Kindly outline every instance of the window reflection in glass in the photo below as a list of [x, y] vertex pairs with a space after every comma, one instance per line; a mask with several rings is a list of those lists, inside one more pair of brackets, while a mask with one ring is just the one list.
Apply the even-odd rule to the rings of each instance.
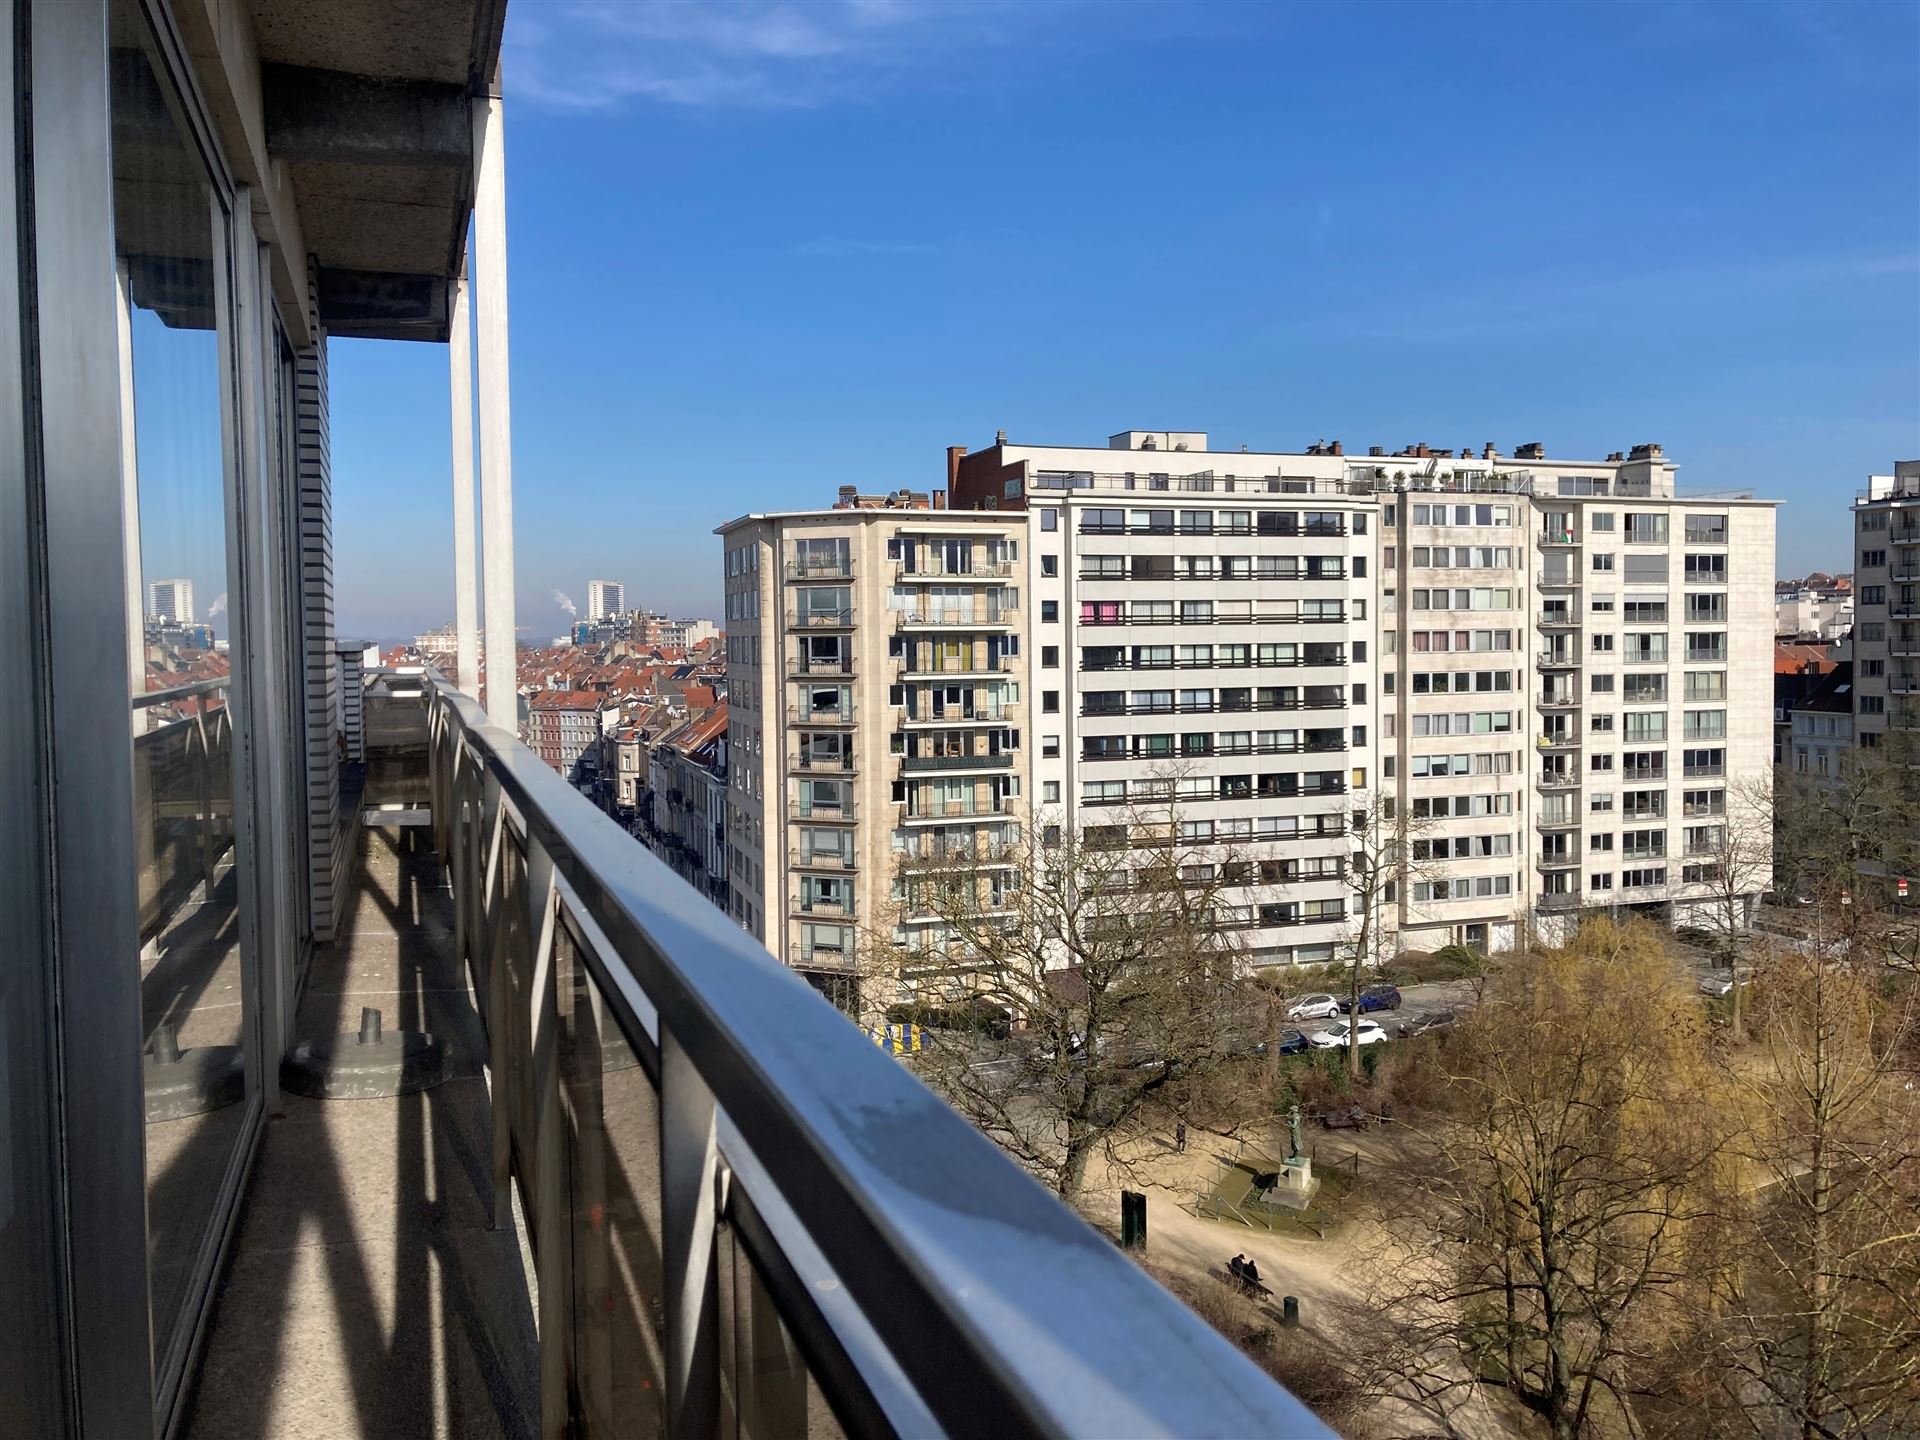
[[125, 583], [130, 645], [144, 1065], [147, 1114], [146, 1163], [152, 1316], [157, 1351], [168, 1343], [243, 1120], [243, 982], [234, 827], [234, 741], [228, 705], [230, 618], [220, 325], [227, 259], [225, 215], [133, 0], [112, 5], [111, 95], [124, 497], [128, 560]]

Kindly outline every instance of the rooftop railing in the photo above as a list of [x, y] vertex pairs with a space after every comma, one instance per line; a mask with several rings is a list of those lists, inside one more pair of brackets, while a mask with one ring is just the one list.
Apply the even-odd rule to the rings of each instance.
[[433, 831], [451, 878], [456, 944], [482, 1001], [492, 1069], [494, 1217], [501, 1223], [517, 1186], [538, 1278], [540, 1366], [553, 1427], [596, 1434], [625, 1427], [680, 1435], [717, 1433], [724, 1413], [757, 1415], [771, 1428], [805, 1428], [816, 1397], [850, 1434], [1330, 1436], [1327, 1427], [1056, 1199], [711, 905], [687, 905], [684, 884], [466, 697], [435, 681], [428, 693]]
[[160, 934], [197, 892], [204, 899], [211, 894], [220, 860], [233, 844], [231, 719], [224, 705], [229, 676], [134, 695], [131, 708], [155, 720], [155, 712], [186, 710], [133, 735], [139, 921], [143, 943]]

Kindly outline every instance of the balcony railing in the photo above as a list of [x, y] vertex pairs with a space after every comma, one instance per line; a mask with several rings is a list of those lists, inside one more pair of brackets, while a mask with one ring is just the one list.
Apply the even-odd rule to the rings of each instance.
[[[586, 1428], [611, 1395], [659, 1395], [668, 1434], [717, 1433], [732, 1385], [751, 1384], [758, 1405], [815, 1391], [849, 1433], [1330, 1435], [1309, 1412], [1056, 1200], [711, 905], [689, 905], [683, 884], [470, 701], [435, 685], [429, 699], [433, 831], [451, 876], [457, 950], [471, 968], [491, 1050], [495, 1214], [505, 1216], [517, 1188], [538, 1280], [538, 1341], [559, 1428]], [[762, 1318], [779, 1318], [781, 1337], [762, 1347]]]
[[854, 724], [856, 719], [854, 711], [850, 708], [817, 709], [795, 706], [789, 708], [787, 712], [789, 723], [796, 726], [812, 726], [841, 727]]
[[1340, 611], [1326, 614], [1311, 614], [1267, 612], [1242, 613], [1232, 612], [1198, 615], [1135, 613], [1116, 615], [1111, 618], [1082, 616], [1079, 623], [1085, 627], [1115, 626], [1252, 625], [1283, 624], [1334, 624], [1345, 623], [1344, 606]]
[[1580, 542], [1579, 536], [1571, 530], [1544, 530], [1538, 533], [1537, 544], [1543, 547], [1564, 547], [1577, 546]]
[[195, 895], [210, 900], [219, 863], [234, 844], [232, 777], [231, 719], [225, 705], [228, 676], [137, 695], [131, 702], [135, 712], [185, 711], [133, 736], [138, 914], [142, 942], [156, 938]]
[[1133, 715], [1157, 715], [1223, 713], [1260, 713], [1304, 709], [1326, 709], [1345, 708], [1348, 702], [1343, 696], [1260, 702], [1256, 700], [1158, 703], [1133, 704], [1103, 708], [1082, 707], [1080, 714], [1087, 718], [1119, 717]]
[[851, 609], [829, 609], [825, 610], [791, 610], [787, 612], [787, 626], [792, 629], [853, 629], [853, 613]]
[[785, 573], [788, 580], [826, 580], [851, 578], [853, 572], [852, 556], [827, 557], [802, 560], [790, 559], [786, 562]]
[[851, 751], [840, 755], [815, 755], [803, 752], [792, 759], [791, 766], [795, 770], [841, 774], [852, 773], [856, 768], [855, 755]]
[[805, 677], [851, 678], [854, 672], [851, 657], [827, 659], [801, 657], [790, 661], [788, 671], [789, 675]]
[[1210, 658], [1205, 660], [1182, 661], [1176, 660], [1140, 660], [1080, 665], [1081, 673], [1146, 672], [1151, 671], [1236, 669], [1337, 668], [1348, 663], [1342, 654], [1337, 656], [1298, 656], [1287, 658], [1266, 658], [1256, 657], [1229, 659]]
[[1010, 753], [979, 755], [904, 755], [900, 757], [903, 769], [910, 772], [982, 769], [1004, 769], [1013, 767], [1014, 758]]
[[898, 628], [973, 628], [1006, 626], [1016, 624], [1020, 607], [1014, 604], [1003, 603], [998, 605], [974, 608], [954, 609], [917, 607], [892, 611]]
[[1537, 664], [1542, 668], [1579, 668], [1583, 662], [1579, 651], [1570, 649], [1566, 651], [1545, 652], [1538, 655]]
[[787, 806], [790, 819], [807, 823], [837, 824], [850, 824], [855, 822], [854, 802], [848, 801], [838, 806], [827, 806], [816, 803], [809, 805], [797, 800], [791, 800]]
[[1537, 625], [1543, 628], [1568, 628], [1580, 626], [1582, 622], [1579, 613], [1572, 611], [1550, 611], [1540, 613], [1536, 618]]
[[833, 918], [856, 918], [855, 903], [851, 898], [844, 900], [831, 900], [820, 897], [809, 898], [802, 893], [792, 897], [792, 913], [808, 917]]
[[937, 566], [909, 569], [903, 561], [895, 563], [895, 576], [898, 581], [910, 583], [919, 581], [930, 582], [1005, 579], [1014, 574], [1017, 565], [1012, 560], [977, 560], [965, 567], [954, 569]]

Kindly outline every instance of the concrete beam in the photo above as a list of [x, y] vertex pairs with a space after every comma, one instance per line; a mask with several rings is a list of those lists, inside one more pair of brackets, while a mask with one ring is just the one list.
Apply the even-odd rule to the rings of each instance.
[[261, 66], [267, 148], [272, 157], [289, 162], [357, 165], [468, 166], [472, 158], [471, 114], [467, 93], [463, 86], [416, 80], [393, 80], [300, 67], [269, 64]]
[[441, 275], [397, 274], [335, 269], [323, 266], [317, 270], [319, 320], [330, 335], [356, 338], [403, 339], [442, 342], [448, 338], [451, 304], [449, 280]]

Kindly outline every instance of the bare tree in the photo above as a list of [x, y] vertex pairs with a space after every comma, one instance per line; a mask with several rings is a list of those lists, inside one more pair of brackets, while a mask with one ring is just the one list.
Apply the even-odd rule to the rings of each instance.
[[1394, 1355], [1398, 1382], [1442, 1413], [1473, 1387], [1496, 1385], [1539, 1419], [1556, 1440], [1634, 1428], [1632, 1406], [1641, 1368], [1662, 1345], [1680, 1293], [1708, 1284], [1718, 1264], [1714, 1217], [1722, 1211], [1729, 1178], [1716, 1077], [1707, 1061], [1700, 1009], [1674, 969], [1662, 938], [1648, 926], [1595, 920], [1563, 948], [1516, 953], [1490, 981], [1481, 1002], [1444, 1043], [1447, 1074], [1437, 1160], [1402, 1177], [1386, 1203], [1400, 1246], [1380, 1296], [1400, 1344]]
[[1731, 1299], [1717, 1317], [1715, 1356], [1760, 1435], [1826, 1437], [1913, 1434], [1920, 1428], [1920, 1095], [1913, 1089], [1914, 990], [1910, 985], [1891, 1003], [1868, 968], [1795, 953], [1770, 968], [1757, 985], [1755, 1018], [1765, 1063], [1728, 1066], [1729, 1082], [1742, 1093], [1746, 1151], [1756, 1180], [1741, 1232], [1743, 1261]]
[[1766, 773], [1742, 778], [1728, 787], [1720, 811], [1688, 812], [1683, 818], [1690, 837], [1683, 862], [1693, 882], [1707, 895], [1697, 912], [1716, 939], [1716, 959], [1726, 968], [1729, 984], [1730, 1029], [1735, 1042], [1744, 1041], [1743, 992], [1738, 963], [1751, 933], [1754, 904], [1773, 888], [1776, 856], [1775, 776]]
[[[1364, 974], [1376, 973], [1388, 958], [1398, 935], [1386, 923], [1391, 905], [1417, 878], [1431, 874], [1436, 867], [1425, 852], [1432, 826], [1425, 817], [1415, 817], [1390, 794], [1376, 789], [1359, 798], [1349, 817], [1351, 846], [1343, 874], [1349, 901], [1351, 928], [1346, 947], [1349, 1018], [1357, 1020]], [[1349, 1072], [1357, 1078], [1361, 1072], [1358, 1024], [1349, 1024], [1347, 1049]]]
[[965, 1001], [1011, 1017], [1016, 1031], [998, 1046], [977, 1037], [949, 1037], [921, 1055], [918, 1072], [964, 1115], [1066, 1200], [1079, 1198], [1096, 1153], [1125, 1169], [1125, 1147], [1151, 1123], [1231, 1126], [1236, 1108], [1255, 1104], [1254, 1087], [1230, 1082], [1245, 1075], [1253, 1038], [1243, 1030], [1248, 1006], [1233, 929], [1222, 924], [1223, 891], [1244, 878], [1220, 850], [1181, 845], [1173, 818], [1130, 812], [1117, 823], [1075, 831], [1041, 819], [999, 857], [1009, 868], [994, 872], [967, 858], [902, 867], [893, 923], [869, 934], [863, 964], [897, 992]]

